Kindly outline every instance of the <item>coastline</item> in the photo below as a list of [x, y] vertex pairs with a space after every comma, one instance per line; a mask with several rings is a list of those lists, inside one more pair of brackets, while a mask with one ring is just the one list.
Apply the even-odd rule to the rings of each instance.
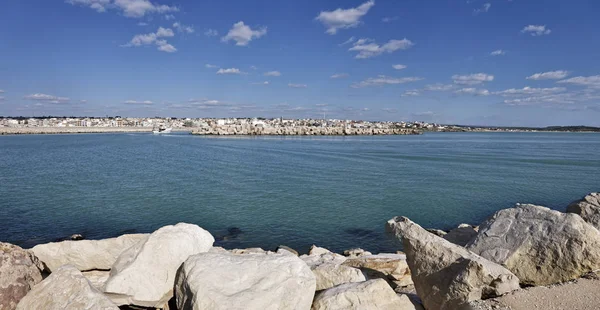
[[[106, 133], [152, 133], [152, 127], [0, 127], [0, 135], [18, 135], [41, 134], [83, 134]], [[173, 131], [178, 132], [191, 132], [191, 128], [173, 128]]]

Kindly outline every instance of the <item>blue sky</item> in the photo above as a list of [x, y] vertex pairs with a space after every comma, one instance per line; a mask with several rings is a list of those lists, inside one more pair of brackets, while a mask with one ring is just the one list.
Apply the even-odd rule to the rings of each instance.
[[319, 117], [376, 120], [420, 120], [447, 123], [501, 125], [600, 125], [600, 42], [598, 38], [600, 3], [594, 0], [429, 0], [375, 0], [303, 1], [281, 0], [203, 0], [4, 0], [0, 12], [0, 116], [45, 115], [220, 117]]

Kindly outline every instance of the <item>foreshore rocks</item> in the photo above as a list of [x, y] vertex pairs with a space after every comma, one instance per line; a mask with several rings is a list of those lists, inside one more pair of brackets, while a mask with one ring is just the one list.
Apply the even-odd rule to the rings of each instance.
[[0, 310], [14, 309], [22, 298], [38, 283], [42, 281], [43, 276], [42, 274], [43, 266], [34, 254], [15, 245], [0, 242]]
[[578, 278], [591, 271], [600, 269], [600, 232], [576, 214], [564, 213], [535, 205], [526, 204], [499, 211], [481, 225], [477, 236], [467, 245], [467, 249], [497, 263], [505, 266], [519, 277], [523, 285], [545, 285], [567, 281]]
[[587, 195], [582, 199], [574, 202], [570, 204], [567, 208], [567, 213], [573, 213], [577, 214], [583, 218], [587, 222], [595, 227], [600, 230], [600, 193], [592, 193]]
[[242, 309], [278, 309], [282, 310], [309, 309], [311, 305], [315, 291], [315, 277], [306, 264], [294, 255], [268, 254], [249, 254], [239, 255], [228, 253], [204, 253], [189, 257], [179, 269], [175, 283], [177, 305], [178, 309], [198, 310], [203, 309], [221, 309], [225, 310]]
[[219, 125], [221, 126], [204, 127], [195, 129], [191, 134], [198, 135], [296, 135], [306, 136], [313, 135], [410, 135], [421, 134], [422, 132], [418, 130], [405, 128], [369, 128], [335, 127], [305, 126], [283, 127], [257, 127], [249, 125]]
[[415, 310], [417, 309], [406, 295], [397, 295], [391, 287], [382, 279], [376, 279], [362, 282], [343, 284], [320, 292], [316, 294], [312, 307], [313, 310], [376, 310], [380, 309], [399, 310]]
[[120, 305], [132, 304], [142, 306], [159, 308], [166, 304], [173, 295], [173, 284], [177, 270], [188, 257], [196, 254], [206, 252], [212, 247], [214, 240], [213, 236], [205, 230], [195, 225], [182, 223], [172, 226], [166, 226], [159, 229], [143, 240], [137, 243], [122, 253], [112, 267], [109, 277], [105, 285], [104, 290], [114, 302]]
[[98, 240], [85, 240], [56, 242], [38, 245], [34, 246], [31, 250], [45, 265], [51, 272], [63, 265], [69, 264], [81, 271], [94, 270], [110, 270], [112, 266], [122, 252], [143, 239], [149, 236], [146, 234], [129, 234], [113, 238]]
[[418, 295], [422, 300], [426, 309], [454, 310], [464, 308], [470, 301], [499, 296], [519, 288], [519, 279], [507, 269], [427, 231], [405, 217], [397, 217], [388, 221], [387, 226], [388, 231], [395, 233], [398, 238], [402, 240], [413, 282]]
[[108, 298], [99, 291], [91, 286], [89, 282], [76, 267], [69, 265], [65, 265], [55, 270], [50, 276], [34, 287], [21, 301], [18, 305], [16, 309], [21, 310], [53, 310], [57, 309], [72, 310], [90, 309], [109, 310], [118, 310], [119, 308]]

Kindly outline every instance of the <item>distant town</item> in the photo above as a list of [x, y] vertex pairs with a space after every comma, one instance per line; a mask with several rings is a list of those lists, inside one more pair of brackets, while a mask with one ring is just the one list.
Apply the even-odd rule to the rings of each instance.
[[0, 134], [35, 133], [60, 133], [62, 128], [66, 132], [107, 132], [130, 131], [150, 131], [158, 126], [166, 126], [176, 131], [187, 131], [198, 134], [336, 134], [411, 134], [426, 131], [453, 132], [461, 132], [478, 131], [482, 132], [499, 131], [565, 131], [588, 132], [600, 132], [600, 128], [585, 126], [559, 126], [539, 128], [529, 127], [490, 127], [480, 126], [446, 125], [419, 121], [405, 122], [322, 119], [244, 118], [173, 118], [151, 117], [147, 118], [125, 117], [116, 116], [112, 117], [0, 117]]

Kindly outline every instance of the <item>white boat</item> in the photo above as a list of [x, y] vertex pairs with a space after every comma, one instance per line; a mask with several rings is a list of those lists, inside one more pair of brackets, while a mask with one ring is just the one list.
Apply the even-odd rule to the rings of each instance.
[[169, 133], [172, 131], [172, 127], [167, 127], [164, 125], [158, 125], [160, 126], [155, 126], [152, 131], [155, 134], [160, 134]]

